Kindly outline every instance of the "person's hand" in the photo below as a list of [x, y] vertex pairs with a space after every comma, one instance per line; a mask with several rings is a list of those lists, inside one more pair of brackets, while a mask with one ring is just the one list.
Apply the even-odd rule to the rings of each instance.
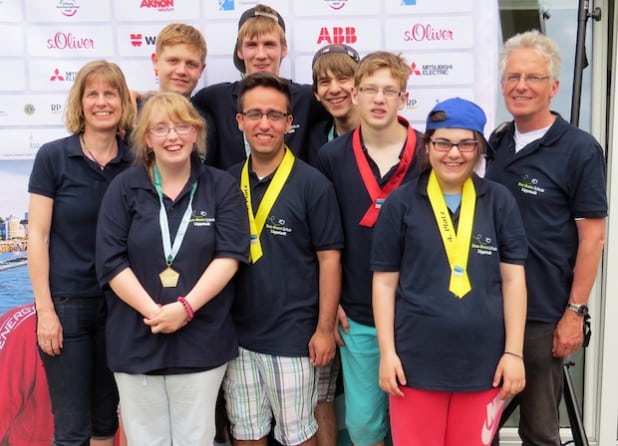
[[37, 310], [37, 342], [42, 351], [51, 356], [56, 356], [60, 354], [63, 347], [63, 329], [58, 317], [54, 309], [50, 308], [45, 310]]
[[187, 325], [189, 319], [183, 305], [179, 302], [172, 302], [161, 307], [159, 312], [153, 318], [144, 318], [144, 323], [151, 327], [151, 331], [153, 334], [160, 333], [172, 333]]
[[334, 332], [333, 330], [323, 330], [318, 328], [311, 338], [309, 344], [309, 354], [311, 362], [314, 367], [322, 367], [330, 363], [333, 359], [335, 355], [336, 347]]
[[340, 346], [344, 346], [345, 344], [341, 336], [339, 331], [340, 329], [347, 333], [349, 332], [349, 325], [348, 321], [347, 316], [340, 304], [338, 307], [336, 324], [335, 327], [335, 337], [336, 343]]
[[493, 381], [493, 386], [498, 387], [502, 381], [502, 387], [499, 396], [501, 399], [505, 400], [517, 394], [523, 390], [525, 386], [525, 371], [523, 358], [519, 357], [516, 355], [505, 353], [501, 358], [494, 374]]
[[403, 397], [404, 395], [400, 388], [400, 385], [406, 385], [406, 380], [405, 375], [399, 356], [394, 352], [380, 355], [379, 376], [379, 387], [385, 392], [393, 396]]
[[568, 356], [575, 352], [583, 344], [583, 328], [584, 318], [581, 316], [570, 310], [566, 310], [558, 323], [554, 331], [552, 353], [555, 358], [563, 358]]

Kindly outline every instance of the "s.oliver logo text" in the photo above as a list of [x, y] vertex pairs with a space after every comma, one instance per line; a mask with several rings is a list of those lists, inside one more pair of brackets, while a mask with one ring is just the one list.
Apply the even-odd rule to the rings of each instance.
[[449, 40], [454, 40], [454, 33], [452, 29], [437, 29], [429, 24], [415, 24], [408, 30], [404, 31], [404, 41], [426, 41]]
[[94, 39], [74, 36], [72, 33], [57, 32], [54, 37], [47, 40], [47, 48], [50, 49], [66, 50], [67, 49], [95, 49]]

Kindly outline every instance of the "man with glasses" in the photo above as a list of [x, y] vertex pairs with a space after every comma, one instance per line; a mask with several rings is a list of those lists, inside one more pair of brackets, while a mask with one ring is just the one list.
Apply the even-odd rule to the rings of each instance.
[[[259, 4], [243, 12], [239, 20], [237, 40], [233, 56], [234, 65], [243, 76], [258, 72], [269, 72], [279, 76], [281, 62], [287, 54], [287, 46], [285, 34], [285, 22], [277, 11], [267, 6]], [[220, 83], [201, 89], [192, 99], [194, 106], [203, 114], [213, 117], [216, 134], [210, 137], [206, 163], [223, 169], [227, 169], [245, 159], [249, 152], [248, 142], [236, 124], [235, 120], [237, 100], [241, 84], [237, 81]], [[305, 158], [304, 149], [309, 136], [309, 131], [312, 124], [326, 117], [325, 111], [315, 99], [309, 85], [302, 85], [289, 80], [292, 99], [293, 120], [285, 136], [286, 143], [296, 155]]]
[[372, 231], [382, 203], [389, 193], [414, 175], [419, 155], [422, 151], [422, 137], [398, 112], [405, 107], [408, 96], [406, 89], [411, 69], [402, 57], [385, 51], [376, 51], [361, 60], [354, 77], [353, 101], [359, 113], [360, 125], [354, 130], [324, 145], [319, 152], [319, 167], [334, 184], [341, 211], [346, 242], [342, 257], [343, 267], [341, 301], [338, 313], [338, 332], [346, 408], [346, 427], [353, 443], [358, 446], [383, 445], [388, 432], [387, 397], [378, 385], [379, 354], [372, 308], [372, 287], [369, 263]]
[[250, 150], [250, 157], [230, 170], [238, 180], [246, 199], [251, 235], [250, 263], [239, 269], [236, 282], [237, 295], [232, 312], [239, 339], [239, 357], [230, 363], [223, 386], [235, 445], [266, 445], [273, 416], [275, 420], [274, 437], [284, 445], [316, 445], [317, 424], [314, 415], [317, 397], [317, 377], [315, 369], [331, 362], [336, 350], [334, 333], [340, 286], [340, 251], [343, 246], [343, 237], [336, 196], [332, 186], [320, 172], [296, 158], [284, 141], [284, 136], [292, 124], [290, 88], [288, 82], [270, 73], [255, 73], [240, 81], [237, 121], [238, 128], [243, 132]]
[[487, 178], [497, 181], [508, 187], [517, 200], [526, 230], [530, 248], [525, 268], [528, 297], [528, 310], [523, 354], [526, 371], [526, 388], [518, 397], [520, 408], [519, 434], [525, 446], [560, 446], [559, 405], [563, 389], [562, 366], [564, 358], [572, 354], [582, 345], [584, 319], [588, 312], [587, 302], [595, 279], [603, 247], [607, 209], [605, 189], [605, 164], [602, 149], [592, 136], [571, 125], [556, 113], [550, 110], [551, 99], [556, 95], [559, 86], [560, 58], [556, 44], [536, 30], [512, 36], [504, 45], [500, 61], [502, 78], [501, 85], [506, 107], [513, 117], [513, 121], [497, 129], [489, 140], [495, 150], [487, 164]]

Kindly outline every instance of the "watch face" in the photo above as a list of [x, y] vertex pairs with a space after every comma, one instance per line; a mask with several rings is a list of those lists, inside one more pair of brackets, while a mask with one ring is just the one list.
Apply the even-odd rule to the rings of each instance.
[[588, 307], [585, 305], [580, 305], [578, 309], [578, 313], [582, 315], [587, 315], [588, 313]]

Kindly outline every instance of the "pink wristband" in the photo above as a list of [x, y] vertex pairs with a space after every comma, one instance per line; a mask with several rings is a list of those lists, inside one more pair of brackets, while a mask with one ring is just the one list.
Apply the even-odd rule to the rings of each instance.
[[187, 313], [188, 319], [190, 321], [192, 320], [194, 316], [194, 312], [189, 303], [183, 296], [178, 296], [177, 301], [181, 303], [186, 313]]

